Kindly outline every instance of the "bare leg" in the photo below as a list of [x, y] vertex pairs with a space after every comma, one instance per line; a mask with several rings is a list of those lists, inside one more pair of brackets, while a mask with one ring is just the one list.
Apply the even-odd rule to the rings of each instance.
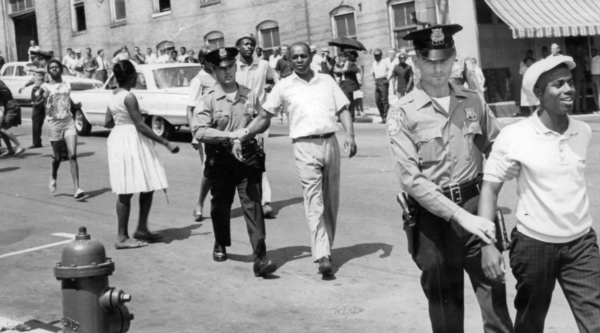
[[61, 161], [62, 141], [51, 141], [52, 150], [53, 150], [52, 168], [52, 172], [51, 176], [53, 180], [57, 180], [57, 172], [59, 168]]
[[131, 198], [134, 194], [119, 194], [117, 202], [116, 207], [118, 222], [118, 235], [117, 242], [123, 242], [129, 239], [128, 230], [128, 220], [129, 220], [131, 204], [130, 205]]
[[[79, 181], [78, 164], [76, 155], [77, 143], [77, 135], [72, 135], [74, 136], [69, 136], [64, 139], [66, 144], [69, 157], [71, 173], [73, 181], [74, 189], [74, 193], [79, 187]], [[60, 159], [60, 152], [58, 155]]]
[[2, 133], [2, 136], [5, 142], [6, 143], [8, 148], [9, 144], [6, 140], [9, 139], [14, 143], [17, 148], [20, 147], [20, 143], [16, 136], [7, 130], [6, 129], [2, 129], [1, 131], [0, 129], [0, 133]]
[[147, 225], [148, 223], [148, 218], [150, 210], [152, 205], [153, 197], [153, 191], [149, 192], [144, 192], [140, 193], [139, 201], [140, 207], [138, 227], [136, 232], [146, 233], [150, 233]]

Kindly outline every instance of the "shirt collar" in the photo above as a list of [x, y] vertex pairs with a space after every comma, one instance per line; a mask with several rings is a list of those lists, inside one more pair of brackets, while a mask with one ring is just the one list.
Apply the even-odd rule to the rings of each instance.
[[[234, 105], [240, 98], [248, 98], [248, 95], [250, 91], [249, 89], [236, 83], [237, 87], [238, 87], [234, 101], [231, 101]], [[227, 95], [219, 84], [214, 85], [214, 95], [216, 100], [221, 100], [219, 99], [226, 98], [230, 101], [227, 96]]]
[[292, 73], [289, 77], [289, 78], [302, 82], [306, 84], [311, 84], [319, 80], [319, 77], [317, 72], [314, 72], [314, 75], [312, 79], [308, 82], [302, 79], [297, 75], [295, 71], [292, 71]]
[[[538, 108], [531, 117], [532, 125], [537, 134], [546, 134], [550, 133], [555, 135], [560, 136], [560, 134], [551, 130], [544, 125], [539, 117], [540, 108]], [[567, 138], [578, 134], [578, 130], [575, 128], [570, 116], [568, 114], [567, 116], [569, 123], [567, 129], [562, 136]]]
[[242, 61], [238, 58], [237, 63], [238, 67], [249, 67], [258, 66], [259, 61], [253, 58], [253, 60], [252, 64], [249, 65]]
[[[431, 103], [431, 97], [424, 91], [419, 82], [413, 91], [415, 104], [417, 111], [429, 103]], [[465, 98], [467, 97], [463, 91], [462, 88], [449, 82], [450, 92], [449, 96], [454, 96], [458, 98]]]

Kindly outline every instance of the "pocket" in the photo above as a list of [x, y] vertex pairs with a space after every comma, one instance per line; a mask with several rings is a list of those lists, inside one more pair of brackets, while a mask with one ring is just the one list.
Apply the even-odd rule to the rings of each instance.
[[417, 147], [418, 155], [423, 165], [431, 164], [437, 162], [441, 161], [441, 151], [444, 144], [443, 141], [441, 129], [437, 128], [419, 130], [411, 132], [411, 136]]
[[476, 135], [482, 135], [482, 130], [479, 122], [475, 121], [466, 121], [462, 129], [463, 135], [463, 142], [464, 146], [465, 156], [468, 160], [472, 160], [474, 155], [475, 148], [474, 144], [474, 140]]

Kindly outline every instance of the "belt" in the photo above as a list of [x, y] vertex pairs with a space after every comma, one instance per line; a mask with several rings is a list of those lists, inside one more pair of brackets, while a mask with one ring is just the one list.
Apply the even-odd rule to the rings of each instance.
[[376, 78], [376, 80], [380, 80], [387, 79], [387, 77], [383, 77], [379, 78]]
[[461, 183], [452, 183], [448, 185], [442, 187], [443, 195], [452, 200], [454, 203], [459, 204], [464, 203], [470, 199], [480, 194], [480, 184], [483, 178], [481, 174], [475, 178], [469, 181]]
[[305, 136], [297, 138], [298, 139], [327, 139], [331, 137], [336, 133], [334, 132], [330, 132], [330, 133], [314, 135]]

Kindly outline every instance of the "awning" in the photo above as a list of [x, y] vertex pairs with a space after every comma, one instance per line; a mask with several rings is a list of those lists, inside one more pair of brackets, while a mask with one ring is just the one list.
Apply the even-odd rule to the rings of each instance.
[[600, 35], [600, 0], [485, 0], [488, 4], [501, 19], [510, 26], [514, 38], [555, 37], [578, 36]]

